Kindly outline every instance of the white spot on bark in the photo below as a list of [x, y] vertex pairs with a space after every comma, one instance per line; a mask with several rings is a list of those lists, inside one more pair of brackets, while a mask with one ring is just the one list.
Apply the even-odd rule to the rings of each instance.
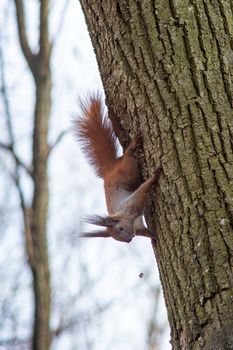
[[226, 224], [227, 221], [224, 217], [222, 220], [221, 218], [220, 225], [223, 226]]

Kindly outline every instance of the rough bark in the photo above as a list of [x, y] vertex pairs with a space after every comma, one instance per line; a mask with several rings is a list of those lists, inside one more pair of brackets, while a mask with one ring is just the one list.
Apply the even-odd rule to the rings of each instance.
[[144, 150], [140, 160], [144, 174], [152, 174], [157, 166], [161, 163], [163, 171], [158, 192], [152, 194], [149, 219], [150, 229], [157, 229], [157, 237], [153, 245], [159, 268], [171, 331], [172, 344], [174, 349], [200, 350], [233, 349], [233, 293], [232, 278], [233, 256], [233, 58], [233, 4], [231, 0], [177, 0], [143, 1], [127, 0], [112, 1], [81, 0], [97, 59], [106, 95], [107, 104], [116, 129], [121, 140], [128, 139], [140, 130], [144, 138]]
[[34, 115], [33, 138], [31, 174], [34, 189], [31, 206], [27, 208], [21, 203], [24, 214], [25, 238], [29, 264], [33, 277], [34, 304], [35, 306], [34, 325], [32, 341], [32, 350], [45, 350], [49, 349], [51, 340], [50, 327], [49, 327], [51, 304], [50, 279], [47, 245], [47, 228], [48, 206], [48, 184], [47, 163], [49, 151], [48, 143], [47, 139], [48, 135], [48, 127], [51, 105], [51, 79], [50, 64], [51, 46], [48, 33], [48, 16], [49, 0], [40, 0], [40, 11], [39, 48], [37, 53], [33, 53], [29, 47], [25, 23], [23, 1], [19, 0], [15, 0], [19, 38], [22, 51], [32, 73], [34, 78], [35, 86], [35, 106]]

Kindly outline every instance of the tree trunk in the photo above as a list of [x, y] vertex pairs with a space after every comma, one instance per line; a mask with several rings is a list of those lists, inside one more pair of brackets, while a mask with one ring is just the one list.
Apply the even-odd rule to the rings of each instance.
[[36, 95], [35, 99], [34, 122], [33, 127], [32, 168], [31, 176], [33, 183], [33, 195], [31, 205], [27, 209], [22, 196], [21, 203], [24, 215], [25, 236], [29, 265], [33, 276], [34, 308], [34, 325], [32, 339], [32, 350], [47, 350], [50, 348], [51, 334], [49, 325], [51, 308], [50, 273], [49, 268], [47, 245], [47, 232], [48, 202], [49, 198], [48, 191], [48, 180], [47, 165], [49, 152], [48, 139], [48, 130], [51, 107], [51, 90], [52, 86], [51, 79], [50, 60], [52, 47], [49, 38], [48, 27], [49, 5], [49, 0], [40, 0], [40, 10], [38, 51], [35, 53], [32, 52], [28, 42], [24, 12], [23, 0], [15, 0], [16, 13], [20, 45], [23, 53], [34, 79]]
[[32, 205], [32, 217], [31, 230], [33, 246], [33, 258], [30, 265], [33, 273], [33, 283], [35, 304], [35, 308], [33, 340], [33, 350], [45, 350], [50, 348], [50, 328], [49, 326], [51, 306], [50, 285], [50, 277], [48, 260], [47, 241], [47, 235], [48, 199], [49, 199], [48, 190], [48, 182], [47, 165], [48, 149], [47, 138], [51, 104], [51, 78], [49, 73], [46, 77], [39, 81], [36, 87], [36, 97], [35, 116], [33, 142], [33, 169], [34, 191]]
[[171, 331], [173, 349], [201, 349], [210, 350], [233, 349], [233, 288], [232, 284], [233, 248], [233, 122], [232, 114], [233, 96], [233, 25], [232, 14], [233, 6], [231, 0], [195, 0], [128, 1], [124, 0], [112, 1], [81, 0], [96, 55], [106, 94], [107, 105], [116, 130], [122, 141], [141, 131], [144, 137], [144, 151], [140, 161], [144, 175], [153, 174], [157, 166], [161, 164], [163, 169], [158, 192], [152, 194], [153, 200], [150, 206], [149, 227], [157, 230], [157, 237], [153, 245], [159, 268]]

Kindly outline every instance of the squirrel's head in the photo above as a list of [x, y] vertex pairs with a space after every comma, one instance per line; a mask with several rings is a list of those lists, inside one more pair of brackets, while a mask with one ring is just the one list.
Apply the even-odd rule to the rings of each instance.
[[129, 243], [135, 235], [134, 232], [133, 225], [131, 221], [131, 220], [124, 219], [120, 219], [118, 223], [113, 226], [111, 230], [110, 229], [113, 238], [120, 241]]
[[106, 230], [87, 233], [84, 233], [80, 236], [85, 237], [111, 237], [119, 241], [129, 243], [135, 235], [134, 233], [133, 224], [132, 220], [121, 217], [112, 217], [110, 216], [106, 217], [96, 216], [92, 216], [87, 218], [87, 222], [95, 225], [102, 226], [106, 227]]

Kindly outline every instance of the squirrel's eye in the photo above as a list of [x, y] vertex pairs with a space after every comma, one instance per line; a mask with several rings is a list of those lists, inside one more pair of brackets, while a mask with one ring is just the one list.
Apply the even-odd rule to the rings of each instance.
[[124, 228], [121, 226], [119, 226], [119, 230], [123, 231]]

